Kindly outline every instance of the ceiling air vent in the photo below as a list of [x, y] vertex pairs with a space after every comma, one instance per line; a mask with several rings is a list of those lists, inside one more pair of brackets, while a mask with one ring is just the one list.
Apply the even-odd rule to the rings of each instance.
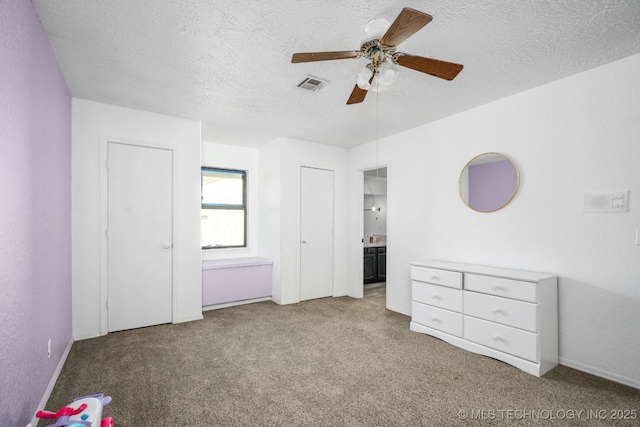
[[330, 82], [329, 81], [319, 78], [307, 75], [306, 75], [304, 79], [300, 82], [299, 82], [297, 86], [298, 88], [314, 92], [317, 91]]

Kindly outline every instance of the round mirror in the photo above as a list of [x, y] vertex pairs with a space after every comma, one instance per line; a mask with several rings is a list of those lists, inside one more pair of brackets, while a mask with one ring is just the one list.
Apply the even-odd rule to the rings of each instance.
[[507, 205], [515, 196], [519, 187], [519, 171], [511, 159], [499, 153], [490, 152], [478, 155], [469, 161], [461, 172], [459, 180], [459, 192], [462, 199], [469, 208], [480, 212], [493, 212]]

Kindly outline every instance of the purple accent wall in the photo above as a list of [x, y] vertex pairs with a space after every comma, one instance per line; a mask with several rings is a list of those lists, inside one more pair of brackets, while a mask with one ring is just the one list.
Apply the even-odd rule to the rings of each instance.
[[471, 165], [468, 170], [469, 186], [469, 206], [474, 209], [481, 211], [492, 211], [504, 205], [512, 196], [515, 190], [515, 186], [517, 181], [516, 172], [509, 160], [502, 160], [500, 161]]
[[[0, 424], [4, 426], [25, 426], [30, 422], [72, 338], [71, 307], [71, 98], [59, 66], [31, 1], [21, 0], [1, 0], [0, 5], [0, 396]], [[47, 358], [47, 341], [52, 338], [52, 355]]]

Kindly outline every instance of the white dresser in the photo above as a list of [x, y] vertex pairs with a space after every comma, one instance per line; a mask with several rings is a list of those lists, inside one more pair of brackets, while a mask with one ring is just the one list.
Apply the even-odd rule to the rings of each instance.
[[503, 361], [536, 376], [542, 375], [558, 365], [557, 276], [547, 274], [440, 261], [411, 263], [412, 299], [412, 313], [411, 330], [439, 338], [459, 347]]

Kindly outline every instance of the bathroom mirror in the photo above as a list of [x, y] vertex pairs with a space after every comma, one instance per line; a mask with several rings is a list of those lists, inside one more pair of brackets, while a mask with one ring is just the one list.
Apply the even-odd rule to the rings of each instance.
[[500, 153], [490, 152], [478, 155], [469, 161], [462, 170], [459, 180], [459, 193], [465, 204], [472, 209], [481, 212], [492, 212], [500, 209], [508, 204], [515, 196], [518, 190], [520, 178], [518, 169], [512, 160]]

